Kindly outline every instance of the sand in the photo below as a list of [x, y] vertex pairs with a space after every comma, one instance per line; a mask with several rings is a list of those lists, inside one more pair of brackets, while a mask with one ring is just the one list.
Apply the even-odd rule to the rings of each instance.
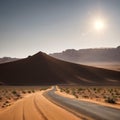
[[71, 113], [56, 105], [52, 103], [48, 100], [41, 94], [43, 94], [43, 90], [42, 92], [38, 92], [28, 95], [22, 99], [15, 102], [14, 104], [2, 111], [0, 111], [0, 120], [79, 120], [81, 119], [77, 117]]
[[60, 90], [58, 86], [56, 86], [57, 91], [56, 89], [55, 93], [61, 96], [71, 98], [75, 98], [75, 96], [68, 94], [65, 92], [60, 92]]

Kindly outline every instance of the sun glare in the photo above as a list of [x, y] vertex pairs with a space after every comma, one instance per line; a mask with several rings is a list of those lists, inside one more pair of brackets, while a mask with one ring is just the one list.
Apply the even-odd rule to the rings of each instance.
[[96, 20], [94, 23], [94, 26], [96, 30], [100, 30], [104, 29], [105, 25], [104, 26], [104, 21], [100, 20]]

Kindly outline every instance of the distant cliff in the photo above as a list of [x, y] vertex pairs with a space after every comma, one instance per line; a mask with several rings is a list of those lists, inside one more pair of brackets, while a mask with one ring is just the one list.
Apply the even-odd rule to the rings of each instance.
[[76, 63], [92, 62], [120, 62], [120, 46], [116, 47], [118, 48], [102, 48], [96, 49], [98, 48], [92, 49], [82, 49], [78, 50], [72, 49], [68, 49], [60, 53], [57, 53], [49, 54], [53, 57], [63, 60]]
[[18, 60], [18, 58], [5, 57], [1, 58], [0, 59], [0, 64], [3, 63], [10, 62]]

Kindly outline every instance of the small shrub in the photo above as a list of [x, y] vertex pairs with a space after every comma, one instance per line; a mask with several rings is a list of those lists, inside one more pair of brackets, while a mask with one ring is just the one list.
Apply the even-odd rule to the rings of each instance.
[[3, 108], [6, 106], [2, 105], [2, 109]]
[[66, 93], [69, 93], [69, 89], [66, 89]]
[[2, 99], [2, 97], [0, 97], [0, 102]]
[[108, 98], [104, 101], [108, 103], [115, 104], [116, 103], [116, 99], [112, 98]]
[[14, 91], [11, 92], [14, 94], [14, 95], [18, 93], [14, 90]]
[[29, 93], [31, 93], [30, 89], [28, 92]]
[[27, 91], [22, 91], [23, 94], [27, 93], [25, 92]]
[[33, 93], [35, 93], [35, 90], [32, 90]]
[[75, 91], [72, 91], [72, 95], [76, 96], [75, 95]]
[[95, 91], [98, 89], [94, 88], [92, 89]]
[[10, 102], [8, 101], [4, 102], [7, 104]]
[[82, 91], [83, 89], [82, 88], [78, 88], [78, 91]]
[[77, 98], [79, 98], [78, 95], [73, 95]]
[[17, 96], [18, 98], [22, 96], [20, 94], [16, 94], [16, 98]]

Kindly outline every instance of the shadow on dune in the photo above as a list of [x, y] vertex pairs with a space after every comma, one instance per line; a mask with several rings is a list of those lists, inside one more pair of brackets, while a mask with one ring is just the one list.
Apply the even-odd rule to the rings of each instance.
[[13, 62], [2, 64], [0, 64], [0, 82], [5, 84], [8, 85], [46, 85], [65, 84], [71, 84], [90, 85], [120, 85], [120, 72], [109, 70], [98, 68], [88, 66], [80, 65], [63, 61], [56, 59], [47, 55], [47, 54], [40, 52], [36, 54], [27, 58]]

